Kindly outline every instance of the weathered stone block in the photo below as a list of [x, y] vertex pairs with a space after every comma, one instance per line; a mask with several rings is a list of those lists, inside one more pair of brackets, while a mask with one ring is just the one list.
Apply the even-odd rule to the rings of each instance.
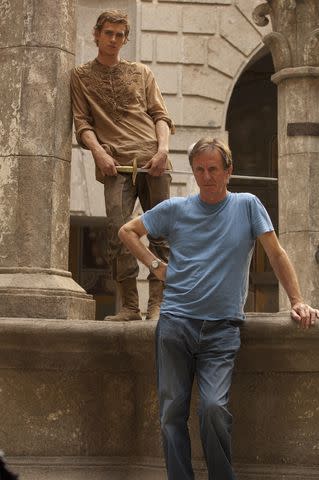
[[[192, 175], [192, 171], [188, 160], [188, 157], [186, 151], [185, 153], [176, 153], [170, 154], [170, 158], [173, 165], [173, 170], [185, 171], [190, 173]], [[190, 137], [189, 140], [190, 144], [196, 141], [197, 137], [194, 138]], [[186, 180], [182, 177], [186, 176], [184, 174], [182, 175], [176, 175], [176, 179], [181, 178], [185, 181]]]
[[197, 64], [204, 64], [206, 60], [207, 55], [207, 51], [206, 47], [207, 43], [207, 39], [205, 37], [195, 36], [183, 36], [183, 49], [182, 62], [188, 64], [186, 63]]
[[231, 80], [221, 73], [211, 69], [193, 66], [183, 66], [182, 75], [182, 93], [186, 95], [196, 95], [221, 101], [225, 101], [229, 89], [231, 85]]
[[156, 58], [158, 62], [175, 63], [180, 62], [182, 55], [181, 39], [176, 35], [157, 35], [156, 40]]
[[174, 153], [170, 155], [170, 159], [172, 163], [173, 167], [173, 172], [178, 171], [189, 172], [187, 173], [172, 173], [172, 181], [173, 187], [177, 193], [177, 196], [185, 196], [187, 193], [185, 189], [189, 176], [192, 175], [190, 166], [188, 160], [187, 153], [180, 154], [182, 153]]
[[147, 62], [151, 62], [153, 59], [153, 45], [154, 41], [153, 36], [152, 34], [141, 34], [140, 42], [141, 42], [140, 50], [141, 54], [140, 52], [141, 61]]
[[223, 104], [217, 101], [204, 98], [197, 97], [193, 97], [189, 96], [185, 100], [183, 104], [183, 125], [203, 127], [211, 127], [215, 128], [220, 127], [222, 123], [223, 109], [224, 108]]
[[[0, 257], [0, 263], [3, 267], [24, 266], [35, 266], [45, 268], [53, 268], [65, 270], [67, 266], [69, 229], [69, 205], [70, 171], [69, 164], [60, 159], [44, 157], [28, 157], [21, 157], [3, 158], [1, 164], [1, 174], [0, 195], [6, 199], [3, 204], [1, 221], [4, 227], [2, 231], [7, 233], [3, 238], [2, 249], [9, 252]], [[8, 201], [13, 202], [8, 206]]]
[[[315, 307], [319, 306], [319, 266], [316, 261], [315, 256], [318, 249], [319, 241], [319, 232], [314, 230], [308, 231], [289, 231], [286, 233], [280, 233], [280, 240], [283, 246], [286, 250], [296, 270], [302, 293], [305, 302]], [[280, 308], [290, 309], [290, 304], [285, 293], [281, 288], [280, 297]]]
[[[48, 48], [23, 48], [1, 49], [0, 94], [4, 114], [1, 119], [0, 126], [2, 133], [0, 143], [0, 155], [51, 155], [70, 161], [71, 147], [71, 111], [69, 91], [69, 78], [74, 59], [73, 55], [60, 50]], [[60, 84], [57, 89], [57, 80]], [[7, 78], [11, 79], [8, 84]]]
[[[238, 398], [239, 390], [243, 405], [234, 418], [234, 436], [233, 441], [236, 446], [236, 456], [239, 462], [244, 462], [247, 457], [247, 452], [254, 452], [253, 463], [276, 464], [292, 464], [298, 456], [298, 465], [303, 464], [305, 460], [305, 452], [301, 446], [307, 441], [314, 445], [317, 440], [309, 421], [310, 417], [315, 423], [319, 420], [318, 411], [314, 410], [313, 397], [317, 382], [317, 373], [277, 372], [267, 372], [263, 372], [246, 374], [242, 372], [238, 372], [234, 375], [232, 393], [232, 399]], [[240, 440], [239, 433], [245, 424], [245, 443]], [[309, 460], [312, 456], [312, 462], [316, 462], [316, 455], [313, 451], [306, 454]], [[271, 412], [271, 420], [264, 412]], [[287, 428], [288, 424], [290, 426], [288, 434]], [[283, 426], [280, 430], [277, 425]], [[287, 433], [290, 438], [287, 442]], [[254, 418], [252, 422], [252, 411]], [[300, 398], [304, 399], [300, 403]]]
[[[132, 424], [134, 405], [134, 379], [122, 374], [115, 377], [106, 373], [103, 377], [91, 371], [82, 374], [68, 370], [63, 373], [59, 371], [44, 371], [40, 372], [31, 368], [27, 373], [23, 372], [2, 371], [0, 386], [2, 394], [2, 401], [7, 402], [7, 396], [24, 397], [25, 401], [23, 412], [18, 412], [18, 402], [11, 403], [10, 413], [2, 424], [3, 429], [8, 433], [6, 440], [6, 449], [10, 451], [16, 448], [14, 444], [16, 440], [15, 433], [17, 428], [25, 440], [18, 454], [27, 455], [48, 456], [53, 451], [58, 455], [63, 455], [68, 451], [70, 455], [79, 455], [81, 451], [88, 456], [94, 452], [98, 455], [103, 455], [106, 451], [113, 455], [126, 455], [131, 451], [134, 440], [132, 436]], [[119, 394], [123, 395], [123, 401], [115, 409], [108, 409], [108, 405], [115, 405]], [[120, 420], [126, 416], [126, 423]]]
[[208, 40], [208, 63], [211, 67], [223, 72], [228, 75], [234, 77], [238, 71], [245, 61], [245, 57], [236, 49], [232, 47], [229, 43], [219, 36], [214, 36]]
[[52, 3], [50, 0], [43, 0], [35, 2], [15, 0], [10, 0], [2, 3], [0, 19], [0, 28], [1, 32], [0, 43], [0, 47], [4, 47], [22, 45], [41, 47], [45, 46], [58, 48], [70, 52], [74, 52], [75, 42], [74, 0], [61, 0]]
[[187, 6], [183, 8], [183, 32], [188, 33], [207, 34], [211, 34], [216, 33], [218, 14], [218, 10], [212, 7], [201, 5], [199, 6]]
[[169, 32], [175, 32], [179, 31], [181, 22], [181, 11], [180, 7], [176, 5], [173, 10], [171, 6], [161, 5], [142, 5], [141, 26], [141, 30], [151, 30]]
[[179, 76], [178, 67], [174, 68], [170, 65], [160, 65], [156, 64], [151, 66], [151, 70], [154, 72], [155, 77], [160, 89], [163, 94], [178, 94], [178, 74]]
[[203, 137], [207, 137], [216, 136], [226, 142], [228, 141], [228, 132], [222, 132], [218, 129], [213, 129], [209, 127], [195, 128], [187, 127], [187, 128], [180, 126], [176, 131], [175, 135], [171, 136], [170, 142], [171, 150], [178, 151], [182, 151], [186, 152], [190, 144], [198, 140]]
[[[278, 165], [279, 173], [279, 205], [280, 233], [286, 233], [299, 231], [319, 231], [319, 219], [318, 215], [319, 207], [319, 198], [317, 190], [317, 186], [319, 181], [319, 161], [317, 153], [303, 153], [301, 154], [292, 154], [279, 157]], [[295, 173], [302, 171], [302, 175]]]
[[231, 7], [227, 9], [227, 15], [221, 12], [220, 21], [220, 35], [223, 37], [247, 56], [262, 42], [261, 37], [252, 25], [235, 7]]
[[17, 234], [17, 213], [19, 201], [19, 191], [18, 186], [19, 172], [19, 163], [17, 158], [11, 157], [0, 157], [0, 266], [6, 265], [8, 266], [17, 265], [18, 259], [18, 249], [16, 248]]
[[19, 318], [23, 317], [47, 319], [52, 318], [66, 320], [82, 319], [89, 320], [95, 319], [95, 302], [91, 295], [87, 295], [83, 289], [73, 281], [71, 277], [60, 275], [55, 275], [51, 272], [39, 273], [28, 273], [28, 269], [24, 269], [24, 273], [12, 272], [14, 273], [3, 273], [0, 268], [0, 317], [6, 317]]
[[286, 78], [278, 84], [278, 132], [281, 140], [279, 143], [279, 151], [280, 155], [305, 153], [308, 152], [314, 152], [319, 153], [319, 144], [318, 137], [312, 136], [299, 136], [291, 137], [287, 136], [287, 124], [297, 122], [310, 122], [319, 123], [319, 106], [318, 99], [319, 77], [312, 77], [307, 75], [307, 71], [303, 71], [306, 75], [302, 76], [303, 70], [298, 68], [287, 69], [290, 78]]
[[164, 98], [166, 105], [171, 117], [176, 125], [181, 125], [182, 123], [182, 108], [183, 102], [182, 98], [178, 97], [174, 95], [169, 95], [165, 94]]

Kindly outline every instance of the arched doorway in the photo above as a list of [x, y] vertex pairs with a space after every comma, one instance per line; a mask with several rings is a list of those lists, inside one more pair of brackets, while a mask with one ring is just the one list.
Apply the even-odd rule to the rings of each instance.
[[[278, 161], [277, 144], [277, 88], [270, 80], [274, 70], [271, 53], [263, 53], [252, 59], [239, 78], [233, 90], [228, 109], [226, 123], [226, 129], [229, 133], [229, 143], [233, 153], [234, 163], [234, 174], [264, 177], [277, 177], [277, 165]], [[265, 312], [271, 312], [278, 311], [278, 283], [261, 245], [257, 243], [251, 267], [248, 299], [246, 305], [246, 311]], [[235, 180], [231, 182], [230, 190], [238, 192], [243, 191], [248, 191], [258, 196], [266, 207], [277, 230], [278, 224], [278, 188], [277, 183], [268, 181]]]

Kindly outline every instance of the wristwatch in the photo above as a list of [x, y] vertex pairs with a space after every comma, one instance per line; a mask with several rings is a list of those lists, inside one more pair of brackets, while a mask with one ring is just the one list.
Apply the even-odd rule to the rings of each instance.
[[149, 270], [152, 271], [153, 271], [159, 268], [160, 264], [162, 263], [161, 260], [157, 259], [153, 259], [155, 260], [152, 260], [151, 265], [150, 263]]

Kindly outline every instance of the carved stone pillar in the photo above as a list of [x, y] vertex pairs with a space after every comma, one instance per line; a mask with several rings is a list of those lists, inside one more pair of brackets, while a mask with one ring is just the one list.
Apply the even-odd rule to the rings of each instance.
[[[272, 54], [276, 72], [271, 79], [278, 85], [278, 136], [279, 154], [278, 158], [279, 196], [279, 232], [281, 241], [295, 265], [305, 300], [315, 306], [319, 305], [319, 268], [316, 259], [316, 253], [319, 247], [319, 197], [318, 193], [319, 177], [319, 11], [319, 0], [269, 0], [256, 8], [254, 12], [254, 20], [261, 27], [268, 23], [267, 14], [271, 19], [273, 32], [264, 37], [264, 43], [268, 45]], [[280, 306], [283, 310], [288, 307], [286, 296], [280, 293]]]
[[72, 279], [68, 269], [69, 203], [71, 143], [71, 117], [69, 87], [69, 74], [74, 61], [74, 0], [40, 0], [35, 2], [31, 0], [5, 2], [0, 18], [0, 53], [1, 57], [0, 90], [1, 117], [0, 122], [0, 317], [79, 318], [94, 318], [94, 300]]

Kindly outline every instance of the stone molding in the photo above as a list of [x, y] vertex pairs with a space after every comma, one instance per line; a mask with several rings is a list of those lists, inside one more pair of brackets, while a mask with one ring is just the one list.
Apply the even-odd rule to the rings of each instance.
[[285, 68], [278, 72], [274, 74], [271, 78], [274, 83], [278, 84], [282, 81], [288, 79], [296, 78], [319, 77], [319, 67], [305, 66], [303, 67], [299, 67]]
[[[63, 475], [63, 480], [82, 480], [85, 473], [90, 472], [90, 480], [123, 480], [124, 477], [131, 480], [164, 480], [166, 476], [163, 460], [158, 458], [114, 457], [30, 457], [8, 457], [7, 461], [14, 472], [23, 472], [23, 480], [32, 480], [36, 478], [40, 480], [57, 480]], [[233, 464], [239, 480], [276, 480], [283, 478], [290, 480], [318, 480], [318, 470], [316, 466], [311, 467], [289, 466], [265, 464], [261, 465], [255, 464]], [[193, 464], [199, 480], [206, 480], [206, 470], [203, 462], [195, 461]]]
[[268, 16], [270, 16], [273, 28], [273, 32], [264, 37], [265, 44], [269, 46], [272, 53], [276, 71], [289, 67], [297, 67], [309, 65], [319, 66], [319, 31], [318, 27], [319, 5], [317, 0], [304, 0], [302, 3], [295, 0], [267, 0], [267, 2], [257, 6], [253, 13], [254, 22], [259, 26], [266, 26], [269, 22]]
[[[53, 354], [52, 361], [57, 348], [61, 354], [76, 352], [83, 356], [93, 352], [107, 356], [115, 354], [129, 355], [130, 359], [128, 363], [122, 361], [117, 364], [113, 364], [112, 368], [122, 370], [125, 363], [128, 371], [138, 368], [140, 372], [152, 370], [155, 366], [150, 362], [144, 362], [147, 355], [153, 356], [153, 340], [155, 332], [156, 322], [135, 321], [131, 322], [110, 322], [86, 320], [69, 320], [26, 318], [0, 318], [0, 332], [3, 346], [1, 356], [3, 362], [3, 354], [6, 350], [19, 348], [18, 356], [43, 351], [49, 355]], [[248, 371], [257, 371], [261, 368], [271, 371], [291, 370], [296, 371], [319, 371], [319, 351], [310, 349], [319, 341], [319, 324], [310, 331], [301, 329], [290, 319], [288, 311], [278, 313], [248, 313], [246, 321], [242, 329], [242, 341], [245, 347], [239, 355], [238, 368]], [[297, 365], [287, 362], [283, 352], [293, 351], [296, 347], [304, 355], [302, 362]], [[246, 360], [252, 349], [254, 353], [254, 364]], [[272, 358], [265, 357], [265, 350], [273, 351]], [[108, 368], [102, 361], [98, 367], [103, 369]], [[64, 368], [76, 368], [72, 363]], [[83, 366], [80, 361], [78, 368]], [[262, 345], [262, 351], [259, 350]]]
[[269, 24], [269, 20], [266, 16], [270, 15], [271, 9], [270, 11], [270, 6], [267, 2], [262, 4], [258, 5], [254, 10], [252, 15], [253, 17], [254, 22], [259, 26], [263, 27]]
[[71, 277], [71, 272], [63, 270], [50, 268], [27, 267], [0, 267], [0, 274], [13, 273], [20, 273], [33, 274], [42, 273], [54, 275], [58, 275], [67, 277]]
[[280, 70], [284, 68], [292, 67], [292, 58], [290, 46], [285, 36], [278, 32], [273, 32], [266, 35], [263, 39], [265, 45], [269, 47], [273, 57], [274, 65], [276, 71]]

